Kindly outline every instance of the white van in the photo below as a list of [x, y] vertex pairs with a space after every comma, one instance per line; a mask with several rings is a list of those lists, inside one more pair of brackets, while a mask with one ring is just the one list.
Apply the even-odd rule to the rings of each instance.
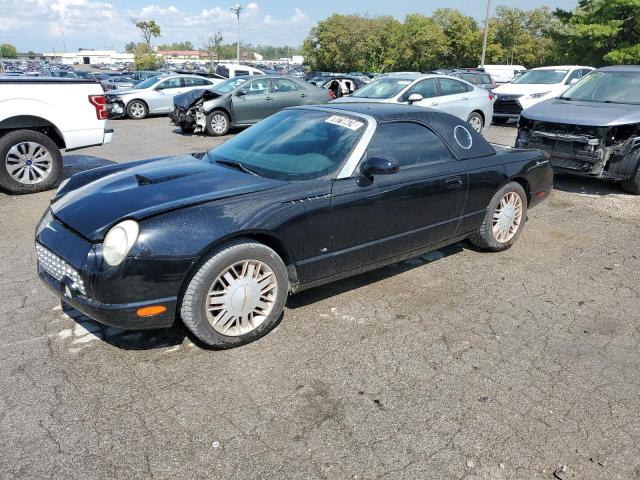
[[216, 74], [226, 78], [233, 78], [238, 76], [251, 75], [262, 75], [265, 73], [258, 69], [245, 65], [229, 63], [219, 63], [216, 67]]
[[[527, 70], [524, 66], [518, 65], [485, 65], [484, 69], [486, 73], [490, 74], [494, 81], [498, 84], [502, 84], [510, 82], [513, 78], [515, 76], [522, 73]], [[478, 68], [483, 68], [479, 66]]]

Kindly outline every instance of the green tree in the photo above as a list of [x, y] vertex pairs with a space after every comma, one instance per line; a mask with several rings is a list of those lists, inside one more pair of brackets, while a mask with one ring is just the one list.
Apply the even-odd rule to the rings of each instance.
[[134, 42], [130, 42], [125, 45], [125, 51], [128, 53], [134, 53], [134, 51], [136, 47], [136, 43]]
[[136, 45], [134, 52], [134, 70], [155, 70], [159, 69], [162, 65], [162, 60], [156, 56], [146, 43], [140, 43]]
[[183, 41], [181, 42], [175, 42], [168, 44], [158, 45], [157, 48], [158, 50], [181, 51], [193, 51], [195, 48], [193, 44], [189, 41]]
[[475, 20], [471, 17], [464, 15], [456, 9], [447, 8], [436, 10], [433, 15], [434, 22], [441, 27], [447, 39], [447, 48], [441, 62], [443, 66], [459, 68], [460, 67], [473, 67], [479, 64], [482, 45], [482, 31]]
[[577, 8], [572, 12], [557, 10], [555, 14], [557, 18], [566, 22], [566, 26], [556, 34], [559, 44], [560, 55], [569, 62], [584, 63], [599, 66], [611, 63], [622, 64], [640, 63], [640, 0], [580, 0]]
[[161, 34], [161, 30], [159, 25], [154, 20], [142, 21], [135, 22], [134, 19], [134, 23], [140, 34], [143, 38], [149, 50], [151, 50], [151, 42], [152, 38], [158, 38]]
[[4, 58], [8, 58], [10, 59], [17, 58], [17, 50], [15, 46], [11, 44], [7, 43], [5, 43], [0, 45], [0, 55]]
[[399, 41], [399, 60], [397, 66], [400, 70], [408, 70], [426, 72], [440, 67], [443, 59], [448, 51], [447, 38], [442, 28], [430, 17], [417, 14], [413, 14], [406, 17], [401, 33]]

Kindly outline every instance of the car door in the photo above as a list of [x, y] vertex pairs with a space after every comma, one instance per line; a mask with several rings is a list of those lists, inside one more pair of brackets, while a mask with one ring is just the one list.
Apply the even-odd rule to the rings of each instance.
[[423, 100], [414, 103], [414, 105], [425, 107], [429, 107], [434, 103], [434, 99], [438, 94], [436, 79], [434, 78], [429, 78], [417, 82], [412, 85], [398, 97], [396, 101], [400, 103], [407, 103], [409, 98], [413, 94], [418, 94], [422, 96]]
[[307, 103], [308, 92], [302, 86], [291, 80], [279, 78], [272, 78], [271, 81], [273, 91], [274, 105], [274, 110], [275, 112], [288, 107], [302, 105]]
[[461, 81], [451, 78], [437, 78], [438, 88], [438, 96], [431, 102], [430, 107], [446, 112], [466, 121], [472, 110], [469, 104], [470, 97], [473, 87]]
[[260, 78], [247, 82], [233, 94], [232, 101], [232, 107], [234, 119], [234, 123], [239, 125], [255, 123], [269, 116], [274, 113], [274, 99], [271, 90], [270, 82], [268, 78]]
[[337, 267], [340, 272], [350, 270], [366, 264], [407, 253], [454, 237], [466, 202], [468, 182], [464, 165], [456, 159], [448, 148], [434, 132], [422, 124], [410, 122], [393, 122], [379, 125], [368, 147], [366, 158], [380, 157], [397, 160], [399, 167], [398, 173], [367, 178], [361, 176], [350, 179], [336, 180], [332, 194], [332, 217]]
[[168, 113], [173, 102], [173, 97], [178, 94], [183, 92], [183, 88], [182, 79], [179, 77], [174, 77], [165, 80], [156, 85], [150, 93], [148, 104], [150, 113]]

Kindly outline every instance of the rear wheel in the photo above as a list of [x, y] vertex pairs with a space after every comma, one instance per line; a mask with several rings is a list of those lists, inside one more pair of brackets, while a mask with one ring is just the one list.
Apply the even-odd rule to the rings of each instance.
[[484, 126], [484, 121], [482, 116], [477, 112], [472, 112], [469, 117], [468, 116], [467, 122], [476, 132], [481, 133]]
[[628, 193], [636, 195], [640, 195], [640, 158], [638, 161], [638, 165], [636, 166], [635, 175], [623, 181], [622, 186], [623, 190]]
[[239, 240], [223, 246], [214, 252], [204, 263], [190, 280], [181, 303], [180, 311], [183, 322], [192, 333], [206, 344], [218, 348], [230, 348], [254, 341], [267, 333], [276, 326], [281, 316], [289, 290], [288, 277], [285, 265], [275, 251], [261, 243], [248, 240]]
[[130, 119], [138, 120], [143, 119], [148, 115], [148, 108], [144, 101], [138, 100], [132, 100], [127, 106], [127, 114]]
[[478, 231], [470, 237], [471, 242], [478, 247], [490, 251], [502, 251], [508, 249], [516, 242], [522, 231], [525, 222], [527, 210], [527, 196], [521, 185], [516, 182], [510, 182], [499, 190], [492, 199], [486, 213], [484, 221]]
[[63, 162], [61, 153], [57, 145], [47, 136], [42, 133], [31, 130], [18, 130], [9, 133], [0, 138], [0, 186], [12, 193], [32, 193], [46, 190], [52, 187], [61, 175]]
[[208, 114], [206, 118], [206, 130], [208, 134], [215, 136], [223, 136], [227, 134], [230, 127], [230, 123], [228, 115], [222, 111], [217, 110]]

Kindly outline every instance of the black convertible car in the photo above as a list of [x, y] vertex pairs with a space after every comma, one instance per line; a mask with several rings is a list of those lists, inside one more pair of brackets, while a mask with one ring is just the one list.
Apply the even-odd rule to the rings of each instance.
[[308, 106], [283, 110], [207, 153], [105, 166], [77, 174], [61, 186], [35, 232], [39, 277], [66, 302], [101, 323], [136, 329], [170, 326], [177, 317], [204, 343], [222, 348], [244, 344], [262, 336], [277, 324], [288, 294], [406, 259], [468, 237], [482, 249], [501, 251], [511, 246], [521, 234], [529, 209], [547, 196], [552, 188], [553, 175], [547, 157], [535, 150], [495, 149], [462, 121], [445, 113], [404, 105], [343, 104], [332, 106]]

